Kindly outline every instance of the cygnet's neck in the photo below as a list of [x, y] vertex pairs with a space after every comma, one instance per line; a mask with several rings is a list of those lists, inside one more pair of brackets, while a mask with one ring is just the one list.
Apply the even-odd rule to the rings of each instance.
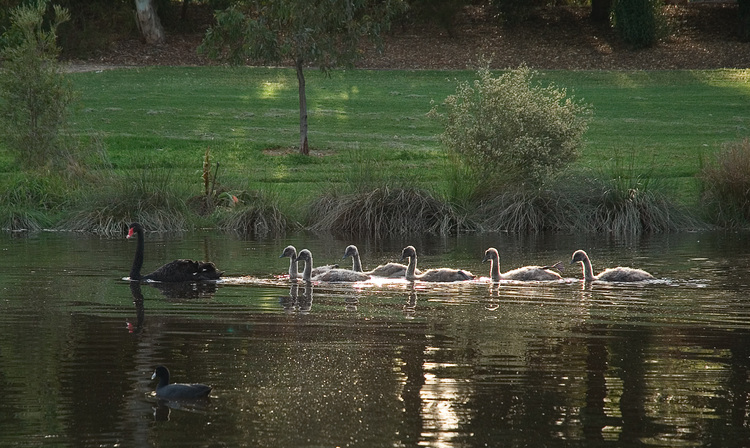
[[298, 276], [298, 263], [296, 260], [296, 254], [290, 257], [289, 275], [289, 279], [292, 280], [296, 279]]
[[360, 256], [358, 252], [359, 251], [355, 251], [352, 257], [353, 259], [353, 266], [352, 270], [356, 272], [363, 272]]
[[593, 273], [593, 268], [589, 258], [587, 256], [582, 260], [583, 272], [585, 281], [590, 281], [588, 282], [595, 280], [596, 278]]
[[491, 277], [492, 281], [497, 282], [501, 281], [501, 277], [499, 265], [499, 259], [496, 257], [491, 257], [490, 259], [491, 267], [490, 272], [491, 270]]
[[311, 255], [309, 259], [305, 259], [304, 262], [303, 280], [306, 281], [311, 281], [313, 265], [313, 260]]
[[408, 264], [405, 275], [405, 280], [412, 281], [416, 279], [415, 270], [416, 270], [417, 258], [416, 254], [408, 256]]

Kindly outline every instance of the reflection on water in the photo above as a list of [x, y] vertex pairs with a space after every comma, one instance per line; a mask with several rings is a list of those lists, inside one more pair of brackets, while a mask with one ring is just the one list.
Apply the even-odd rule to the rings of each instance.
[[[536, 283], [476, 281], [457, 284], [411, 283], [401, 280], [355, 284], [330, 284], [289, 281], [277, 251], [290, 243], [314, 250], [321, 263], [335, 261], [349, 242], [298, 235], [282, 241], [241, 240], [222, 235], [153, 236], [146, 264], [183, 257], [212, 259], [229, 272], [227, 281], [165, 289], [165, 285], [122, 281], [131, 260], [125, 241], [46, 233], [25, 238], [0, 238], [0, 249], [13, 263], [0, 270], [0, 446], [430, 446], [453, 447], [496, 446], [745, 446], [750, 438], [750, 304], [746, 293], [749, 287], [750, 241], [745, 234], [710, 234], [664, 235], [626, 242], [557, 235], [513, 238], [507, 235], [484, 235], [454, 239], [364, 242], [357, 244], [373, 265], [393, 260], [405, 244], [418, 244], [424, 267], [457, 266], [488, 275], [480, 260], [486, 247], [499, 247], [504, 270], [551, 259], [567, 259], [578, 247], [596, 255], [595, 269], [624, 264], [654, 272], [658, 281], [639, 284], [584, 284], [578, 271], [568, 270], [564, 281]], [[215, 387], [209, 404], [164, 404], [152, 397], [151, 373], [157, 364], [167, 364], [176, 378], [199, 378]]]

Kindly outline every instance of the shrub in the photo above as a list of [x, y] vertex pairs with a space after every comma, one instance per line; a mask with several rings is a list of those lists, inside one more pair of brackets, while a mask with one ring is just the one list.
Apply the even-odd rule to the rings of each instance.
[[66, 124], [69, 104], [73, 101], [74, 95], [70, 84], [65, 78], [57, 60], [59, 49], [56, 43], [56, 31], [59, 25], [69, 19], [68, 11], [55, 4], [53, 17], [49, 21], [49, 30], [44, 30], [45, 16], [50, 0], [38, 0], [30, 5], [21, 5], [11, 12], [12, 26], [5, 35], [9, 45], [0, 52], [0, 56], [5, 60], [0, 79], [0, 134], [18, 162], [27, 167], [38, 167], [50, 164], [65, 163], [70, 159], [59, 140], [60, 129]]
[[750, 139], [745, 139], [740, 142], [726, 144], [716, 157], [715, 161], [705, 166], [698, 175], [703, 184], [703, 201], [710, 215], [711, 221], [724, 226], [734, 227], [744, 225], [750, 222]]
[[662, 0], [615, 0], [612, 14], [614, 26], [624, 41], [636, 48], [644, 48], [652, 46], [667, 33], [667, 26], [665, 17], [662, 12], [663, 4]]
[[475, 226], [449, 204], [436, 198], [428, 192], [415, 188], [393, 188], [383, 186], [370, 191], [353, 193], [348, 195], [327, 194], [315, 201], [311, 207], [308, 221], [313, 229], [349, 235], [380, 237], [388, 235], [425, 233], [434, 234], [451, 234], [473, 229]]
[[532, 83], [535, 73], [525, 66], [502, 74], [495, 79], [487, 68], [478, 70], [478, 79], [473, 82], [459, 82], [456, 93], [448, 97], [442, 106], [446, 112], [439, 112], [439, 106], [434, 105], [429, 115], [440, 120], [446, 127], [441, 139], [448, 150], [454, 152], [463, 163], [470, 167], [477, 180], [489, 188], [501, 184], [524, 184], [539, 185], [566, 167], [576, 159], [587, 124], [590, 108], [573, 100], [564, 89]]

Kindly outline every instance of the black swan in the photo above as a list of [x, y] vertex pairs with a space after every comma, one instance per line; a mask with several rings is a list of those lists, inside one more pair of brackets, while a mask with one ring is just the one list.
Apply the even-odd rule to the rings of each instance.
[[[366, 271], [365, 273], [372, 276], [390, 278], [400, 278], [405, 277], [407, 265], [390, 262], [378, 266], [370, 271]], [[358, 249], [355, 245], [349, 245], [345, 250], [343, 258], [352, 257], [353, 271], [358, 272], [363, 272], [361, 261]], [[421, 273], [419, 270], [415, 270], [415, 274], [419, 275]]]
[[170, 385], [170, 374], [168, 369], [164, 366], [157, 366], [151, 378], [152, 379], [160, 378], [155, 390], [155, 395], [160, 398], [169, 399], [194, 399], [207, 397], [213, 388], [207, 385], [197, 383], [193, 384], [175, 383]]
[[175, 260], [162, 266], [152, 273], [145, 275], [141, 275], [141, 269], [143, 264], [144, 252], [144, 231], [142, 226], [138, 223], [132, 223], [129, 228], [128, 239], [137, 234], [137, 245], [135, 257], [131, 269], [130, 276], [130, 280], [151, 280], [163, 282], [180, 282], [191, 281], [218, 280], [224, 271], [218, 271], [215, 265], [211, 262], [196, 261], [188, 259], [181, 259]]
[[417, 262], [417, 258], [416, 249], [412, 246], [407, 246], [402, 251], [401, 260], [408, 259], [409, 262], [405, 276], [406, 280], [410, 281], [419, 280], [427, 282], [450, 282], [471, 280], [476, 277], [468, 271], [448, 268], [438, 268], [425, 271], [418, 275], [415, 273]]
[[[302, 275], [298, 272], [297, 253], [296, 249], [293, 245], [288, 245], [283, 251], [279, 258], [283, 258], [286, 257], [290, 258], [289, 275], [290, 280], [296, 279]], [[332, 264], [318, 267], [313, 269], [311, 273], [312, 277], [316, 276], [326, 271], [332, 269], [340, 267], [338, 264]]]
[[562, 270], [562, 261], [550, 266], [526, 266], [511, 270], [505, 273], [500, 273], [499, 262], [499, 256], [498, 251], [494, 248], [488, 248], [485, 252], [482, 262], [490, 261], [490, 275], [493, 282], [497, 282], [501, 280], [532, 281], [540, 281], [557, 280], [561, 279], [561, 275], [551, 270], [552, 269]]
[[339, 282], [354, 282], [367, 280], [371, 277], [364, 273], [343, 269], [330, 269], [315, 276], [312, 275], [313, 263], [312, 253], [307, 249], [303, 249], [299, 253], [295, 261], [304, 261], [303, 280], [306, 281]]
[[581, 250], [577, 250], [572, 257], [571, 264], [579, 261], [582, 265], [584, 280], [587, 282], [595, 281], [618, 282], [635, 282], [655, 279], [652, 275], [644, 270], [626, 267], [618, 267], [606, 269], [597, 275], [593, 275], [593, 269], [589, 258], [585, 251]]

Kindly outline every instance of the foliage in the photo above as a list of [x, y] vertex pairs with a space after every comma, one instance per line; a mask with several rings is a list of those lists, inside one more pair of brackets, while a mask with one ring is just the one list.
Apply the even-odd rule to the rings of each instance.
[[314, 65], [325, 71], [338, 66], [347, 66], [359, 57], [359, 40], [365, 36], [377, 39], [382, 31], [388, 28], [390, 19], [402, 2], [398, 0], [375, 1], [371, 0], [281, 0], [270, 2], [258, 0], [247, 0], [238, 2], [223, 11], [217, 11], [215, 25], [208, 30], [199, 50], [214, 58], [223, 58], [234, 64], [244, 63], [246, 58], [267, 64], [273, 64], [301, 60], [306, 64]]
[[745, 139], [741, 141], [728, 144], [717, 154], [714, 162], [706, 165], [699, 174], [704, 189], [703, 202], [709, 211], [711, 220], [723, 226], [733, 227], [747, 225], [750, 221], [750, 139]]
[[662, 11], [663, 5], [663, 0], [615, 0], [612, 12], [614, 26], [624, 41], [636, 48], [644, 48], [652, 46], [667, 33], [667, 26], [666, 19]]
[[308, 221], [313, 229], [349, 235], [379, 237], [398, 234], [449, 234], [472, 230], [475, 226], [466, 219], [464, 215], [447, 203], [438, 199], [428, 192], [417, 188], [393, 188], [383, 186], [370, 191], [342, 195], [331, 193], [324, 195], [312, 204]]
[[446, 128], [441, 138], [444, 145], [470, 167], [478, 180], [490, 187], [500, 184], [525, 184], [538, 185], [573, 162], [578, 155], [583, 135], [587, 128], [587, 119], [590, 112], [589, 106], [578, 103], [568, 96], [566, 90], [550, 85], [533, 84], [532, 80], [536, 73], [524, 67], [501, 74], [496, 79], [488, 69], [479, 69], [477, 79], [472, 84], [464, 81], [459, 83], [455, 94], [448, 97], [442, 106], [447, 111], [440, 113], [440, 106], [434, 105], [429, 115], [438, 118]]
[[68, 107], [74, 99], [72, 88], [66, 79], [57, 60], [59, 49], [56, 43], [56, 32], [61, 23], [69, 19], [68, 11], [56, 5], [52, 8], [54, 13], [49, 22], [49, 29], [45, 29], [44, 22], [50, 0], [38, 0], [30, 5], [17, 7], [11, 12], [12, 27], [5, 35], [13, 38], [0, 54], [5, 59], [0, 80], [0, 129], [4, 141], [19, 163], [29, 168], [63, 163], [70, 158], [59, 137], [68, 117]]

